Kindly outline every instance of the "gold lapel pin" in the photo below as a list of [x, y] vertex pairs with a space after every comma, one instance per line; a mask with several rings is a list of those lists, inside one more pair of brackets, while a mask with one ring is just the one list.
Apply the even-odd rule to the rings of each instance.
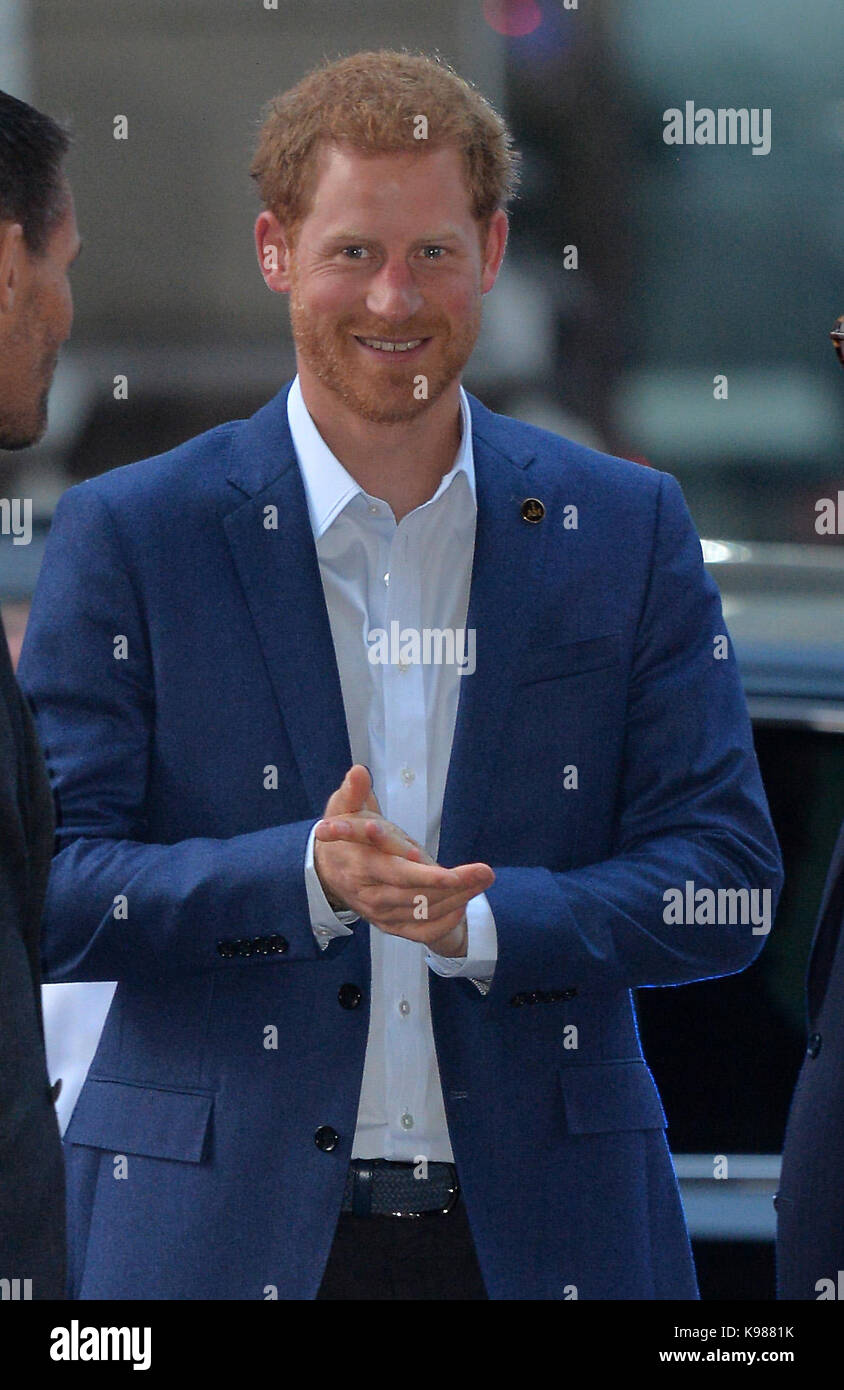
[[528, 498], [523, 501], [521, 508], [521, 515], [524, 520], [530, 523], [538, 523], [544, 518], [546, 511], [544, 504], [538, 498]]

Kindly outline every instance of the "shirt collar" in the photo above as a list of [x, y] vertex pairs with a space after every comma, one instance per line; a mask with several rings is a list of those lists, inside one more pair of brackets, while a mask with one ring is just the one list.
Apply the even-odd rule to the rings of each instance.
[[[305, 489], [311, 526], [315, 541], [321, 537], [355, 496], [368, 496], [331, 451], [321, 436], [305, 404], [297, 374], [288, 394], [287, 403], [288, 422]], [[448, 488], [458, 473], [465, 473], [473, 503], [476, 507], [476, 495], [470, 407], [466, 393], [461, 385], [459, 392], [461, 415], [461, 439], [453, 467], [443, 476], [435, 493], [426, 505], [436, 501]]]

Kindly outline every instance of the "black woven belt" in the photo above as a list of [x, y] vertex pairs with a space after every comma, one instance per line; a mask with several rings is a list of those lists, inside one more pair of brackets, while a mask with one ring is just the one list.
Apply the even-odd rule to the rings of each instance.
[[414, 1217], [449, 1213], [456, 1203], [460, 1192], [455, 1165], [447, 1163], [427, 1163], [427, 1176], [415, 1176], [421, 1165], [382, 1159], [353, 1159], [349, 1166], [341, 1211], [361, 1216], [387, 1216]]

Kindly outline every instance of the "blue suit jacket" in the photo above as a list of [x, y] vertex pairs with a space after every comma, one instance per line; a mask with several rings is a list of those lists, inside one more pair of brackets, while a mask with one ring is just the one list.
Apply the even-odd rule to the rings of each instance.
[[[250, 420], [226, 424], [168, 453], [72, 487], [58, 505], [19, 673], [33, 704], [57, 792], [59, 832], [44, 925], [47, 978], [120, 982], [93, 1065], [66, 1134], [73, 1294], [86, 1298], [314, 1298], [333, 1237], [353, 1138], [368, 1028], [369, 924], [320, 953], [311, 934], [302, 867], [308, 832], [351, 762], [338, 674], [303, 488], [286, 421], [286, 388]], [[696, 1283], [657, 1091], [641, 1054], [630, 990], [740, 971], [764, 942], [748, 925], [665, 925], [662, 891], [680, 885], [780, 888], [780, 867], [734, 658], [713, 660], [713, 638], [724, 631], [719, 599], [675, 480], [492, 413], [470, 397], [479, 506], [468, 624], [477, 630], [477, 671], [463, 680], [442, 816], [440, 863], [489, 861], [500, 957], [486, 998], [468, 981], [429, 976], [433, 1028], [451, 1139], [482, 1272], [491, 1298], [696, 1298]], [[350, 981], [364, 992], [361, 1008], [341, 1008], [337, 990]], [[528, 496], [545, 503], [545, 519], [532, 525], [520, 513]], [[327, 1124], [341, 1137], [330, 1153], [316, 1147], [314, 1132]], [[278, 768], [278, 790], [264, 788], [267, 766]], [[564, 768], [574, 765], [579, 786], [564, 789]], [[268, 1024], [278, 1027], [278, 1049], [264, 1046]]]

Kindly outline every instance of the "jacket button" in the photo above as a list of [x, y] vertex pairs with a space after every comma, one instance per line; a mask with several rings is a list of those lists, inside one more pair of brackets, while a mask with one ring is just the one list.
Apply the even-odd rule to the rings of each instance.
[[810, 1058], [816, 1058], [821, 1050], [822, 1038], [819, 1033], [812, 1033], [808, 1039], [807, 1046], [807, 1053]]
[[338, 989], [338, 999], [341, 1006], [345, 1009], [354, 1009], [360, 1004], [362, 997], [362, 993], [359, 987], [352, 983], [345, 983]]
[[58, 1078], [49, 1088], [49, 1094], [51, 1102], [55, 1104], [59, 1098], [62, 1088], [62, 1078]]
[[329, 1152], [333, 1150], [339, 1142], [339, 1137], [335, 1130], [329, 1126], [320, 1126], [315, 1133], [314, 1138], [317, 1147], [324, 1152]]

